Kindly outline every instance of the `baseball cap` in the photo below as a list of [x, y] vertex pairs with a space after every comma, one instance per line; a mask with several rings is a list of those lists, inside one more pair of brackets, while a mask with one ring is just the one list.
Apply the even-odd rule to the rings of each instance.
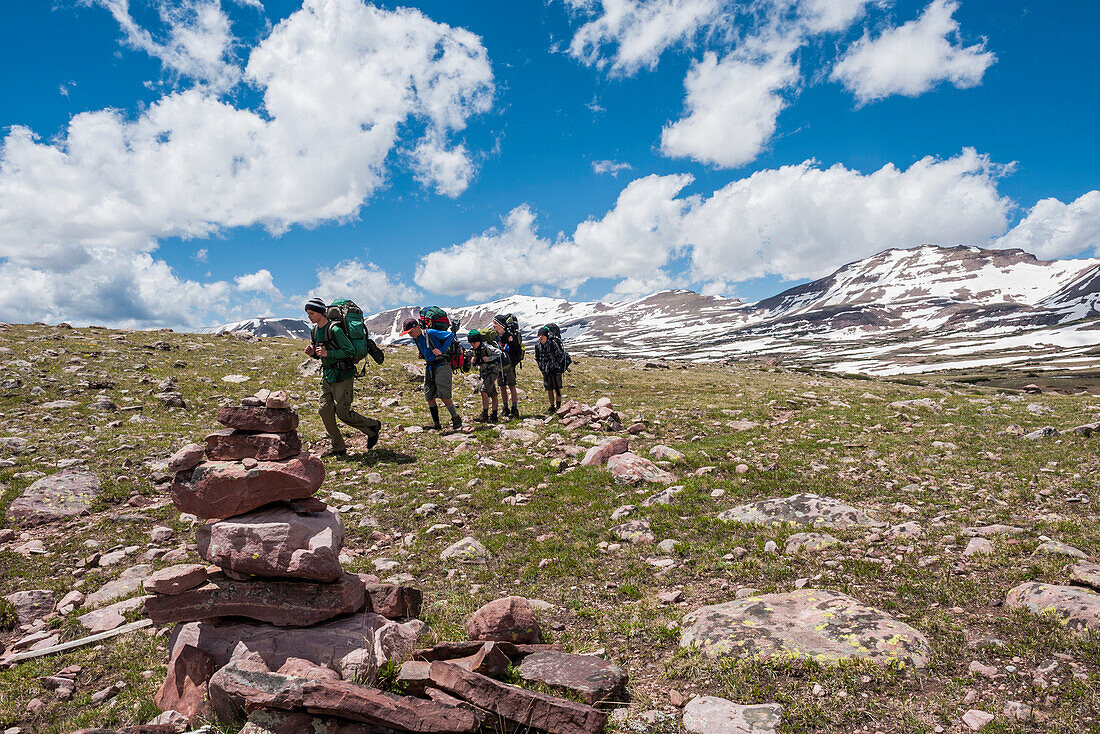
[[416, 328], [420, 326], [419, 320], [412, 318], [405, 320], [403, 326], [403, 330], [400, 335], [407, 335], [411, 329]]

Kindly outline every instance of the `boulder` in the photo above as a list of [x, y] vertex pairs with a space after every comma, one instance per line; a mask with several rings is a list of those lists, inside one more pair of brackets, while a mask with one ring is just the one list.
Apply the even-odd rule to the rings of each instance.
[[1080, 561], [1070, 566], [1069, 571], [1070, 579], [1073, 584], [1091, 587], [1092, 589], [1100, 591], [1100, 564], [1093, 563], [1086, 561]]
[[803, 526], [834, 528], [875, 525], [874, 520], [860, 510], [832, 498], [819, 496], [815, 494], [803, 493], [784, 498], [769, 499], [732, 508], [719, 514], [718, 518], [725, 521], [771, 525], [788, 524]]
[[299, 514], [284, 505], [275, 505], [201, 526], [196, 533], [198, 553], [204, 560], [237, 573], [271, 577], [287, 577], [334, 582], [344, 574], [338, 558], [344, 539], [344, 528], [338, 513], [330, 509], [310, 514]]
[[379, 726], [425, 733], [474, 733], [480, 726], [480, 720], [472, 713], [463, 709], [439, 704], [433, 701], [386, 693], [377, 689], [347, 681], [298, 678], [243, 667], [236, 662], [232, 662], [217, 671], [210, 681], [211, 695], [227, 700], [242, 708], [274, 708], [284, 710], [307, 709], [310, 713], [334, 716]]
[[312, 496], [322, 484], [325, 472], [324, 465], [319, 458], [309, 453], [301, 453], [295, 458], [277, 462], [263, 461], [250, 468], [236, 462], [209, 461], [199, 465], [189, 474], [185, 472], [177, 475], [170, 488], [171, 499], [180, 511], [206, 518], [224, 518], [242, 514], [279, 500], [294, 500]]
[[840, 544], [839, 540], [833, 536], [825, 533], [803, 532], [793, 534], [786, 539], [785, 550], [785, 554], [793, 554], [805, 551], [815, 552]]
[[782, 718], [782, 706], [778, 704], [740, 705], [724, 699], [710, 696], [700, 696], [692, 700], [684, 707], [683, 724], [685, 730], [694, 734], [775, 734]]
[[345, 679], [373, 679], [381, 665], [390, 660], [400, 662], [409, 658], [417, 644], [416, 634], [404, 626], [372, 613], [362, 612], [324, 622], [312, 627], [278, 627], [266, 624], [219, 620], [203, 621], [177, 625], [172, 632], [169, 648], [173, 653], [184, 645], [191, 645], [211, 654], [219, 667], [228, 663], [232, 657], [246, 655], [261, 660], [267, 668], [277, 670], [292, 658], [299, 658], [320, 666], [334, 669]]
[[174, 651], [168, 665], [167, 676], [154, 698], [154, 702], [161, 711], [176, 711], [182, 714], [191, 722], [202, 716], [211, 714], [207, 701], [207, 684], [216, 669], [213, 657], [208, 653], [190, 645], [183, 645]]
[[167, 471], [173, 473], [190, 470], [202, 462], [204, 458], [204, 447], [200, 444], [196, 444], [192, 443], [185, 446], [172, 455], [168, 460], [166, 467]]
[[250, 431], [277, 433], [281, 433], [293, 431], [298, 427], [299, 419], [297, 412], [289, 409], [273, 409], [265, 407], [243, 406], [224, 406], [217, 413], [217, 421], [229, 428]]
[[673, 475], [659, 468], [649, 460], [629, 452], [613, 455], [607, 461], [607, 465], [616, 482], [635, 484], [633, 483], [651, 482], [670, 485], [676, 480]]
[[297, 456], [301, 451], [301, 441], [298, 433], [294, 431], [281, 433], [244, 431], [233, 429], [223, 429], [208, 434], [205, 439], [205, 455], [211, 460], [233, 461], [248, 458], [254, 458], [261, 461], [277, 461]]
[[27, 625], [50, 614], [55, 608], [55, 596], [52, 591], [43, 589], [34, 589], [16, 592], [5, 596], [2, 598], [13, 605], [19, 624]]
[[649, 450], [649, 455], [658, 460], [679, 461], [685, 458], [685, 455], [680, 451], [664, 445], [656, 445]]
[[921, 669], [927, 666], [930, 648], [926, 638], [914, 628], [843, 594], [825, 590], [805, 589], [788, 593], [758, 595], [722, 604], [703, 607], [685, 616], [682, 622], [681, 647], [698, 649], [713, 658], [731, 657], [769, 660], [812, 659], [820, 663], [829, 663], [852, 659], [864, 659], [877, 664]]
[[368, 583], [366, 589], [370, 611], [390, 619], [411, 618], [418, 618], [421, 612], [422, 602], [422, 593], [420, 589], [396, 584]]
[[541, 630], [530, 602], [524, 597], [510, 596], [505, 598], [495, 600], [479, 608], [467, 621], [466, 628], [469, 640], [490, 640], [514, 643], [539, 643]]
[[1034, 582], [1026, 582], [1011, 589], [1006, 596], [1005, 606], [1010, 609], [1025, 609], [1037, 614], [1051, 615], [1058, 619], [1063, 625], [1078, 633], [1100, 630], [1100, 594], [1080, 587], [1051, 585]]
[[239, 734], [316, 734], [386, 734], [386, 730], [370, 725], [338, 718], [314, 716], [308, 713], [283, 711], [275, 709], [257, 709], [249, 714], [247, 721]]
[[279, 580], [249, 581], [235, 581], [221, 574], [214, 574], [203, 586], [170, 596], [158, 596], [148, 599], [145, 606], [146, 615], [157, 624], [202, 620], [218, 617], [241, 616], [279, 626], [309, 626], [342, 614], [356, 612], [364, 607], [365, 589], [361, 580], [354, 575], [346, 574], [339, 580], [331, 583]]
[[634, 519], [613, 527], [610, 530], [611, 534], [621, 540], [632, 543], [650, 544], [655, 542], [655, 536], [652, 534], [650, 525], [648, 521], [643, 519]]
[[618, 666], [591, 655], [580, 655], [562, 652], [543, 652], [525, 656], [519, 667], [519, 674], [525, 680], [568, 691], [580, 697], [589, 704], [607, 700], [623, 700], [628, 679], [626, 672]]
[[583, 466], [603, 465], [613, 456], [625, 453], [629, 450], [629, 441], [624, 437], [615, 437], [595, 445], [588, 449], [580, 463]]
[[57, 520], [85, 514], [101, 492], [100, 480], [93, 474], [80, 469], [67, 469], [56, 474], [39, 479], [23, 491], [10, 505], [5, 518], [10, 524], [23, 527], [31, 527]]
[[200, 564], [179, 564], [158, 570], [145, 579], [143, 583], [144, 590], [149, 593], [171, 595], [178, 594], [199, 586], [206, 582], [208, 576], [206, 567]]
[[607, 715], [593, 707], [498, 682], [486, 676], [471, 672], [450, 662], [432, 662], [429, 671], [429, 678], [434, 685], [442, 690], [505, 719], [530, 728], [559, 734], [601, 734], [606, 727]]
[[440, 558], [444, 560], [454, 559], [460, 562], [470, 564], [486, 564], [491, 557], [491, 553], [478, 541], [472, 537], [468, 536], [453, 544], [442, 552]]

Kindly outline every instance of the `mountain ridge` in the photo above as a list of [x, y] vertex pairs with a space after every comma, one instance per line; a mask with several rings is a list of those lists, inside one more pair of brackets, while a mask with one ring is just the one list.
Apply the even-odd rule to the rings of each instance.
[[[533, 340], [536, 327], [552, 321], [560, 326], [567, 344], [574, 353], [607, 356], [665, 357], [703, 361], [768, 357], [835, 370], [884, 374], [938, 370], [988, 363], [1049, 363], [1069, 367], [1094, 364], [1100, 332], [1100, 290], [1100, 259], [1042, 260], [1021, 250], [987, 250], [975, 247], [924, 246], [888, 249], [845, 265], [826, 276], [753, 303], [680, 289], [663, 290], [640, 298], [611, 302], [589, 301], [574, 302], [558, 298], [514, 295], [477, 305], [447, 308], [464, 329], [487, 326], [496, 312], [516, 313], [523, 327], [525, 339]], [[366, 320], [368, 328], [383, 344], [399, 341], [402, 322], [416, 313], [416, 307], [407, 306], [371, 314]], [[218, 328], [278, 332], [296, 332], [292, 319], [255, 319]]]

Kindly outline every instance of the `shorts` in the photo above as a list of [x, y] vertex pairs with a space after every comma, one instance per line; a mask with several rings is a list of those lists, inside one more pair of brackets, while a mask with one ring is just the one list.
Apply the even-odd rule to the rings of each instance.
[[441, 363], [434, 367], [425, 367], [424, 396], [426, 401], [431, 401], [437, 399], [450, 401], [452, 397], [452, 368], [449, 363]]
[[558, 392], [562, 391], [563, 381], [563, 374], [559, 372], [560, 373], [544, 373], [543, 378], [543, 385], [545, 390], [550, 391], [552, 390]]
[[500, 375], [495, 372], [490, 372], [481, 377], [478, 383], [478, 392], [494, 398], [497, 394], [497, 385]]
[[517, 383], [516, 380], [516, 369], [514, 365], [509, 365], [504, 367], [500, 378], [501, 383], [505, 386], [510, 387], [515, 387]]

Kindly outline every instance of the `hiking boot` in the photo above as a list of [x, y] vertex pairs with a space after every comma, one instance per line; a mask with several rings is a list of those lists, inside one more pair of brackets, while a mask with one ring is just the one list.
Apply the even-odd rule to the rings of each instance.
[[435, 423], [433, 424], [428, 424], [421, 427], [425, 431], [441, 431], [443, 426], [439, 423]]
[[334, 457], [341, 457], [346, 456], [347, 453], [346, 449], [336, 450], [338, 449], [329, 449], [321, 453], [321, 458]]
[[452, 420], [452, 430], [457, 430], [461, 428], [462, 424], [462, 420], [460, 416], [455, 415]]
[[[488, 411], [487, 410], [482, 412], [479, 416], [473, 419], [474, 422], [483, 423], [488, 423], [490, 419]], [[496, 413], [492, 414], [495, 420]]]
[[552, 415], [557, 412], [556, 411], [557, 409], [552, 405], [551, 405], [547, 407], [546, 412], [547, 415]]
[[495, 411], [490, 414], [488, 422], [494, 423], [494, 424], [499, 422], [498, 413]]
[[367, 449], [369, 450], [373, 448], [378, 442], [380, 435], [379, 431], [375, 431], [375, 432], [368, 434], [367, 443]]
[[512, 412], [512, 418], [518, 421], [521, 417], [520, 412], [517, 405], [513, 405]]

